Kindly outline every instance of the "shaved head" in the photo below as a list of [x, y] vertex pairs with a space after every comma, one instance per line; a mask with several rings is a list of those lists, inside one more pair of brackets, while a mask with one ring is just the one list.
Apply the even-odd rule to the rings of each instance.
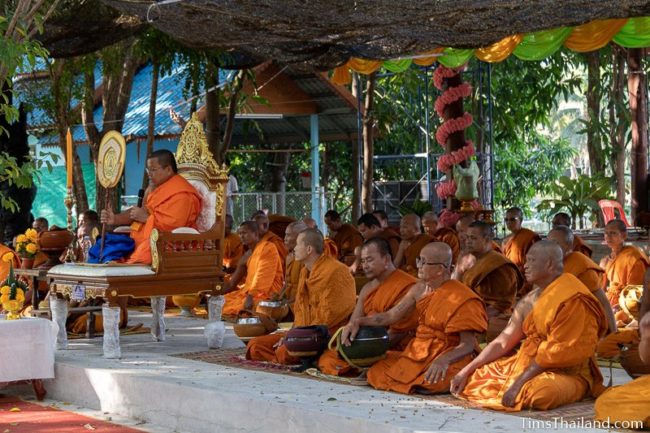
[[421, 233], [421, 221], [419, 216], [415, 214], [406, 214], [400, 221], [400, 234], [402, 238], [406, 240], [410, 240], [414, 238]]
[[605, 228], [612, 228], [617, 230], [622, 233], [626, 233], [627, 229], [625, 223], [620, 219], [614, 219], [610, 221], [605, 225]]
[[314, 229], [306, 229], [299, 234], [298, 237], [305, 245], [313, 247], [317, 255], [321, 255], [324, 250], [324, 239], [322, 234], [318, 230]]
[[310, 217], [305, 217], [304, 216], [303, 221], [309, 229], [310, 228], [315, 229], [319, 228], [317, 226], [316, 220]]
[[557, 243], [549, 240], [543, 240], [537, 242], [531, 246], [528, 254], [534, 255], [537, 257], [547, 258], [550, 262], [551, 266], [557, 269], [561, 272], [563, 269], [563, 263], [564, 255], [562, 250]]
[[239, 228], [244, 228], [250, 231], [255, 233], [259, 233], [259, 226], [253, 221], [245, 221], [240, 224]]
[[553, 228], [560, 225], [570, 227], [571, 225], [571, 218], [567, 213], [561, 212], [556, 214], [555, 214], [553, 218], [551, 223]]
[[553, 228], [548, 234], [548, 239], [557, 243], [561, 247], [565, 254], [573, 249], [574, 236], [572, 230], [568, 227], [564, 225], [558, 225]]
[[465, 231], [469, 228], [471, 223], [475, 221], [475, 218], [473, 214], [465, 214], [457, 221], [456, 225], [456, 229], [458, 233]]
[[422, 222], [427, 221], [435, 221], [437, 224], [438, 219], [437, 215], [432, 211], [428, 211], [424, 213], [421, 218]]
[[297, 220], [287, 225], [285, 232], [284, 242], [287, 247], [288, 251], [293, 251], [296, 245], [298, 235], [308, 229], [307, 225], [301, 220]]
[[254, 216], [253, 216], [252, 220], [258, 225], [260, 234], [265, 234], [269, 229], [269, 224], [270, 224], [268, 216], [264, 214], [258, 214]]
[[452, 263], [452, 251], [448, 244], [441, 242], [431, 242], [423, 247], [420, 253], [421, 257], [426, 259], [427, 262], [436, 262], [443, 263], [450, 267]]

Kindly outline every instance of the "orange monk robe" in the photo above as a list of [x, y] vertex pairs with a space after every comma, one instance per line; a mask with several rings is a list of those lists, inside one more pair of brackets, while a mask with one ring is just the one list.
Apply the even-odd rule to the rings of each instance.
[[332, 239], [336, 244], [338, 250], [338, 254], [340, 261], [345, 257], [355, 256], [355, 249], [363, 244], [363, 238], [357, 228], [350, 224], [345, 224], [340, 225], [341, 226]]
[[[407, 273], [400, 270], [396, 270], [389, 275], [387, 279], [377, 286], [372, 292], [368, 293], [363, 302], [363, 316], [369, 316], [388, 311], [396, 305], [417, 281], [417, 279]], [[348, 372], [352, 369], [347, 362], [340, 358], [337, 351], [333, 350], [326, 350], [318, 361], [318, 367], [321, 372], [332, 375], [341, 375]], [[414, 331], [417, 326], [418, 317], [414, 311], [411, 315], [390, 326], [389, 333], [401, 334]]]
[[38, 251], [34, 259], [33, 267], [36, 268], [48, 261], [49, 259], [48, 255], [42, 252], [42, 251]]
[[20, 267], [20, 261], [14, 250], [0, 243], [0, 283], [5, 281], [8, 278], [10, 270], [10, 262], [6, 262], [1, 258], [7, 253], [13, 253], [13, 260], [12, 262], [14, 269]]
[[232, 232], [224, 238], [223, 264], [223, 268], [232, 269], [236, 268], [239, 261], [243, 255], [244, 251], [244, 246], [241, 239], [237, 233]]
[[614, 260], [610, 260], [605, 269], [605, 275], [606, 293], [612, 307], [618, 307], [620, 293], [625, 286], [630, 285], [643, 285], [645, 272], [650, 263], [648, 257], [639, 248], [629, 245], [623, 247]]
[[639, 328], [620, 328], [617, 332], [611, 333], [599, 341], [596, 351], [598, 357], [609, 359], [620, 356], [622, 347], [624, 346], [638, 348], [640, 341]]
[[389, 228], [385, 228], [378, 233], [377, 237], [381, 238], [387, 241], [390, 247], [391, 251], [392, 257], [395, 257], [399, 248], [399, 245], [401, 240], [398, 234], [393, 230]]
[[434, 232], [433, 237], [435, 240], [446, 243], [451, 248], [452, 252], [452, 262], [456, 264], [460, 251], [460, 240], [457, 233], [453, 229], [442, 227]]
[[573, 251], [578, 252], [579, 252], [590, 258], [591, 258], [593, 251], [591, 247], [586, 244], [582, 238], [576, 235], [574, 235], [573, 247]]
[[509, 260], [501, 254], [494, 251], [489, 251], [478, 258], [475, 264], [462, 275], [462, 282], [479, 295], [484, 302], [486, 306], [490, 306], [502, 313], [510, 315], [515, 302], [516, 293], [523, 283], [523, 278], [516, 266]]
[[424, 233], [420, 233], [414, 238], [409, 246], [405, 250], [402, 264], [400, 265], [400, 269], [414, 276], [417, 276], [418, 270], [417, 271], [416, 261], [419, 256], [420, 252], [425, 245], [435, 240], [430, 236]]
[[[294, 311], [294, 304], [300, 279], [301, 272], [304, 267], [303, 263], [294, 259], [292, 253], [287, 257], [287, 261], [285, 277], [285, 298], [292, 302], [290, 305], [291, 310]], [[333, 257], [336, 259], [336, 256]]]
[[603, 394], [599, 396], [595, 403], [595, 419], [603, 422], [608, 421], [613, 425], [616, 422], [620, 423], [625, 422], [638, 421], [643, 423], [643, 428], [646, 429], [650, 428], [650, 374], [636, 379], [626, 384], [607, 389]]
[[[522, 275], [525, 275], [524, 268], [526, 261], [526, 255], [528, 251], [533, 244], [541, 239], [538, 234], [528, 229], [522, 228], [517, 233], [510, 236], [505, 240], [503, 246], [502, 245], [503, 254], [517, 266]], [[524, 295], [532, 289], [532, 286], [525, 281], [519, 293], [520, 296]]]
[[419, 321], [415, 336], [402, 352], [388, 351], [386, 359], [377, 362], [367, 372], [368, 383], [375, 388], [407, 394], [414, 392], [418, 387], [432, 393], [440, 393], [449, 392], [450, 381], [473, 357], [472, 353], [450, 364], [446, 373], [445, 379], [436, 383], [425, 383], [424, 375], [433, 361], [440, 356], [454, 349], [460, 342], [460, 332], [485, 332], [487, 328], [487, 318], [483, 302], [470, 288], [455, 280], [449, 280], [417, 302], [416, 311]]
[[338, 248], [336, 244], [332, 239], [328, 238], [324, 238], [324, 253], [335, 258], [338, 258]]
[[[518, 352], [511, 356], [498, 359], [476, 370], [469, 379], [460, 396], [487, 408], [506, 411], [519, 411], [523, 409], [547, 410], [581, 400], [587, 395], [596, 396], [603, 390], [601, 373], [595, 361], [594, 352], [598, 340], [607, 330], [606, 320], [599, 302], [579, 280], [571, 274], [563, 273], [542, 291], [523, 324], [524, 339]], [[503, 407], [502, 402], [503, 396], [517, 378], [534, 362], [546, 370], [524, 384], [516, 398], [514, 407]]]
[[276, 248], [278, 252], [283, 263], [284, 263], [288, 254], [288, 250], [284, 242], [284, 240], [274, 233], [269, 231], [261, 237], [260, 241], [268, 241], [273, 244]]
[[201, 210], [201, 197], [194, 187], [181, 175], [176, 174], [148, 194], [146, 198], [145, 206], [149, 213], [147, 220], [138, 230], [132, 230], [130, 235], [135, 242], [135, 249], [128, 259], [126, 263], [134, 263], [151, 264], [150, 236], [154, 227], [160, 231], [171, 231], [180, 227], [188, 227], [195, 228], [197, 218]]
[[604, 270], [600, 267], [588, 257], [582, 253], [575, 251], [564, 257], [564, 271], [575, 276], [593, 293], [602, 288], [602, 281]]
[[503, 254], [503, 252], [500, 245], [495, 241], [493, 239], [492, 244], [492, 250], [500, 254]]
[[223, 310], [223, 315], [237, 315], [244, 305], [247, 296], [251, 294], [255, 306], [259, 301], [268, 299], [274, 294], [279, 292], [284, 283], [284, 266], [276, 247], [271, 243], [267, 241], [259, 241], [255, 246], [253, 251], [246, 264], [247, 270], [246, 279], [243, 288], [234, 291], [224, 295], [226, 300]]
[[[354, 281], [347, 267], [335, 258], [323, 254], [317, 259], [312, 268], [311, 272], [306, 268], [302, 268], [294, 306], [294, 326], [326, 325], [331, 333], [335, 332], [338, 328], [346, 323], [355, 306], [356, 291]], [[248, 344], [246, 358], [250, 359], [287, 364], [299, 363], [299, 359], [289, 356], [285, 345], [273, 348], [286, 334], [286, 332], [277, 332], [269, 335], [254, 338]]]

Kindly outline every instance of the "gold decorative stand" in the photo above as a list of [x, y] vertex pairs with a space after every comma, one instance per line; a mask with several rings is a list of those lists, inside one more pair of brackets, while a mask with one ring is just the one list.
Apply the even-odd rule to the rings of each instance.
[[64, 203], [67, 209], [67, 230], [75, 235], [73, 237], [67, 248], [67, 251], [65, 257], [64, 262], [68, 263], [72, 263], [76, 262], [75, 247], [76, 240], [77, 236], [73, 230], [72, 209], [74, 203], [74, 199], [73, 195], [72, 186], [67, 188], [67, 193], [65, 198]]

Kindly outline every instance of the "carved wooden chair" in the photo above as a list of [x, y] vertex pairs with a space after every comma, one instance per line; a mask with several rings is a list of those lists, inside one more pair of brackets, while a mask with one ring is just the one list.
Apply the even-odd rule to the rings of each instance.
[[103, 297], [111, 307], [117, 306], [120, 298], [129, 296], [140, 298], [199, 293], [213, 291], [222, 280], [222, 254], [225, 223], [225, 187], [228, 180], [227, 168], [218, 166], [208, 146], [201, 122], [194, 115], [183, 131], [176, 153], [178, 170], [197, 190], [202, 197], [202, 209], [197, 221], [197, 229], [182, 228], [169, 232], [160, 232], [154, 228], [150, 239], [152, 255], [152, 266], [143, 265], [109, 264], [97, 265], [78, 263], [68, 263], [52, 267], [47, 275], [51, 293], [74, 299]]

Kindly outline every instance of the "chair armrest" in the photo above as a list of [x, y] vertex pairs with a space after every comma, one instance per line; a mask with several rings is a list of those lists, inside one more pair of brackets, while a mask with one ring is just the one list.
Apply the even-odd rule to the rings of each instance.
[[220, 272], [222, 265], [222, 252], [224, 233], [224, 222], [220, 222], [204, 233], [190, 233], [183, 228], [182, 233], [168, 232], [162, 232], [154, 229], [151, 235], [150, 242], [152, 257], [152, 269], [158, 274], [168, 271], [174, 271], [200, 273], [205, 272], [211, 273]]

